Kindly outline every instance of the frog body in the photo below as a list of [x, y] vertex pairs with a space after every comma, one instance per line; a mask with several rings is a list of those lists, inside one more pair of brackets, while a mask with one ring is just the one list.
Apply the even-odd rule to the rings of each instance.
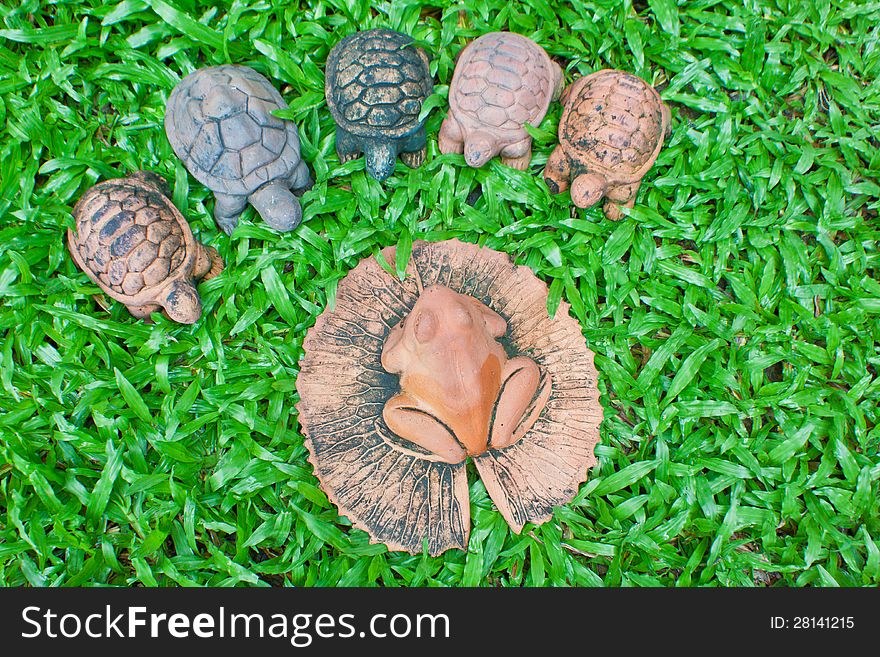
[[394, 433], [428, 451], [438, 460], [459, 464], [469, 456], [477, 456], [490, 449], [501, 449], [519, 440], [537, 419], [537, 412], [530, 413], [540, 392], [541, 372], [534, 360], [524, 356], [509, 357], [497, 339], [507, 332], [507, 324], [503, 317], [478, 300], [440, 285], [434, 285], [424, 290], [408, 316], [389, 333], [381, 357], [382, 365], [388, 372], [400, 375], [400, 392], [387, 401], [383, 410], [383, 419]]

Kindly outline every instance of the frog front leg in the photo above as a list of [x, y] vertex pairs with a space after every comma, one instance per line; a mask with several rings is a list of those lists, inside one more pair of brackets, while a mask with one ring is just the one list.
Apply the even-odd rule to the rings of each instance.
[[547, 398], [540, 400], [528, 417], [524, 419], [527, 410], [532, 406], [538, 392], [541, 379], [541, 374], [537, 364], [528, 357], [521, 356], [510, 359], [503, 368], [501, 375], [502, 383], [495, 409], [494, 420], [491, 428], [489, 446], [493, 448], [505, 448], [516, 442], [529, 430], [536, 420]]
[[390, 429], [400, 437], [413, 443], [429, 451], [443, 461], [454, 464], [464, 461], [467, 457], [467, 452], [455, 437], [451, 430], [434, 416], [430, 409], [417, 399], [403, 391], [388, 400], [383, 409], [383, 418]]

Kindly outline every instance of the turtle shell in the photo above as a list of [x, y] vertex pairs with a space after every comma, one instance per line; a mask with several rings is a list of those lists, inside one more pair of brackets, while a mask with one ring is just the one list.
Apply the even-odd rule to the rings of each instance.
[[153, 301], [156, 295], [167, 283], [192, 271], [196, 255], [196, 244], [188, 224], [177, 209], [155, 184], [143, 179], [131, 177], [105, 181], [89, 189], [73, 209], [76, 231], [68, 231], [69, 248], [77, 264], [106, 293], [127, 305], [142, 305]]
[[387, 29], [374, 29], [353, 34], [340, 41], [329, 54], [326, 67], [325, 93], [329, 108], [336, 122], [345, 130], [359, 136], [403, 137], [423, 125], [418, 119], [423, 103], [434, 90], [426, 53], [414, 46], [412, 37]]
[[[551, 392], [535, 423], [519, 442], [503, 449], [490, 449], [474, 458], [476, 468], [498, 510], [516, 533], [528, 522], [541, 523], [550, 518], [554, 507], [571, 501], [596, 460], [593, 451], [598, 439], [602, 414], [593, 359], [577, 321], [572, 318], [564, 301], [553, 318], [547, 312], [548, 287], [526, 267], [516, 267], [506, 254], [454, 240], [436, 243], [414, 242], [404, 281], [385, 271], [373, 257], [362, 260], [338, 285], [335, 307], [324, 311], [304, 338], [304, 354], [296, 384], [300, 399], [297, 407], [309, 457], [324, 491], [355, 526], [368, 531], [371, 541], [384, 543], [390, 548], [419, 554], [425, 542], [431, 556], [452, 548], [466, 549], [471, 528], [467, 462], [451, 464], [413, 451], [411, 442], [405, 447], [383, 420], [383, 407], [400, 389], [399, 376], [386, 372], [381, 361], [382, 349], [391, 331], [411, 312], [422, 291], [437, 284], [480, 301], [505, 319], [508, 329], [501, 342], [508, 354], [523, 354], [534, 360], [549, 381]], [[386, 262], [395, 262], [394, 247], [382, 251]]]
[[174, 151], [197, 180], [213, 191], [233, 195], [249, 195], [268, 182], [290, 176], [300, 161], [300, 143], [295, 123], [274, 117], [271, 111], [288, 108], [279, 92], [267, 79], [249, 67], [233, 64], [199, 69], [184, 78], [172, 91], [167, 104], [165, 119], [166, 133]]
[[579, 79], [572, 87], [560, 119], [559, 130], [560, 143], [568, 156], [583, 168], [608, 174], [614, 181], [626, 183], [640, 180], [656, 159], [663, 142], [665, 128], [662, 101], [656, 90], [638, 77], [622, 71], [603, 70]]
[[521, 131], [524, 124], [536, 125], [543, 120], [553, 96], [555, 82], [553, 64], [546, 52], [533, 41], [519, 34], [504, 32], [493, 32], [479, 37], [465, 48], [459, 58], [450, 87], [449, 103], [458, 120], [469, 119], [477, 125], [484, 125], [502, 130]]

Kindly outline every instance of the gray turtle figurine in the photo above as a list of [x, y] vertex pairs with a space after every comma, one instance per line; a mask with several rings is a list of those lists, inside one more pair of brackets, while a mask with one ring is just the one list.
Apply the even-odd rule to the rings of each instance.
[[68, 247], [75, 262], [106, 294], [126, 305], [131, 314], [138, 318], [148, 318], [151, 313], [162, 309], [169, 318], [179, 323], [192, 324], [202, 315], [201, 302], [193, 280], [208, 280], [223, 271], [223, 262], [216, 250], [203, 245], [195, 239], [187, 222], [170, 200], [170, 191], [162, 178], [151, 172], [139, 171], [128, 177], [109, 180], [92, 187], [79, 200], [73, 210], [77, 230], [68, 230]]
[[193, 176], [213, 192], [216, 200], [214, 214], [218, 225], [229, 235], [235, 228], [241, 213], [249, 202], [271, 228], [281, 231], [292, 231], [301, 222], [302, 210], [299, 201], [291, 191], [303, 192], [313, 184], [307, 166], [301, 158], [300, 141], [295, 123], [272, 116], [272, 111], [288, 107], [279, 93], [265, 77], [247, 66], [223, 65], [199, 69], [186, 77], [172, 91], [166, 108], [165, 129], [173, 150]]
[[424, 162], [426, 150], [425, 122], [419, 119], [423, 104], [433, 91], [428, 57], [424, 50], [414, 46], [412, 37], [387, 29], [373, 29], [348, 36], [337, 44], [329, 54], [326, 67], [325, 92], [330, 111], [337, 125], [336, 148], [341, 162], [346, 162], [364, 152], [366, 171], [378, 181], [386, 180], [393, 172], [398, 154], [405, 165], [415, 168]]

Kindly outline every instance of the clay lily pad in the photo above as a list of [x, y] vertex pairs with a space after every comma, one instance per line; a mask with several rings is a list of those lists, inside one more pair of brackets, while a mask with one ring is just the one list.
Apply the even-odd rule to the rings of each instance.
[[[602, 417], [595, 367], [580, 328], [563, 301], [553, 319], [547, 314], [547, 286], [526, 267], [515, 267], [506, 254], [452, 240], [438, 243], [415, 242], [403, 282], [383, 269], [373, 257], [363, 260], [338, 285], [335, 309], [325, 309], [307, 335], [297, 384], [299, 417], [312, 464], [325, 492], [354, 525], [391, 549], [436, 555], [450, 548], [466, 549], [471, 526], [466, 464], [471, 457], [491, 498], [512, 529], [518, 533], [527, 522], [542, 523], [550, 518], [554, 507], [570, 502], [592, 465]], [[478, 353], [496, 363], [498, 383], [470, 385], [477, 397], [486, 397], [493, 412], [481, 415], [474, 430], [461, 429], [452, 414], [458, 406], [441, 398], [450, 373], [440, 374], [414, 396], [410, 361], [398, 354], [397, 340], [406, 340], [407, 317], [427, 305], [426, 294], [442, 294], [465, 321], [464, 314], [485, 318], [488, 333]], [[434, 437], [419, 437], [417, 424], [408, 423], [399, 412], [415, 409], [425, 414]], [[463, 450], [459, 452], [435, 427], [446, 426]], [[454, 370], [471, 362], [459, 355], [447, 359]], [[506, 409], [508, 430], [499, 429], [502, 408]], [[382, 252], [387, 262], [396, 262], [393, 247]], [[437, 370], [430, 362], [418, 375]], [[513, 385], [520, 393], [505, 396]]]

